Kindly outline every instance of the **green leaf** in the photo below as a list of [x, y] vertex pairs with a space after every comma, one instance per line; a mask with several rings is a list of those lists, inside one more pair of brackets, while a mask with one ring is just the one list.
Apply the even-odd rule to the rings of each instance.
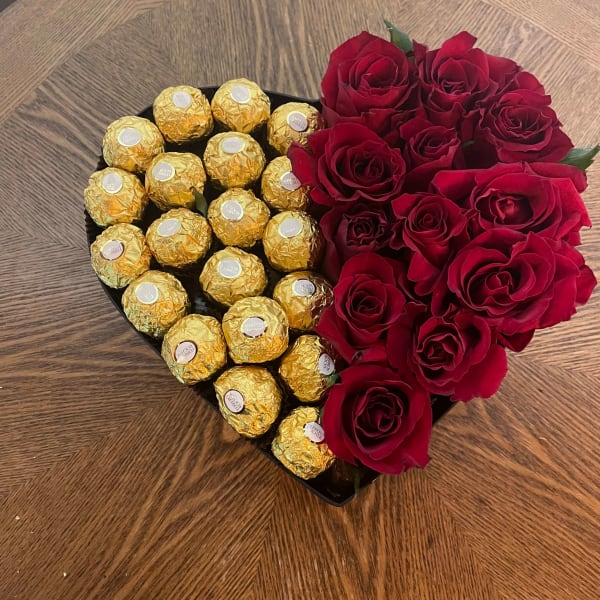
[[574, 166], [585, 171], [592, 163], [595, 157], [600, 151], [600, 144], [593, 147], [577, 148], [572, 148], [564, 159], [560, 161], [563, 164]]
[[390, 34], [390, 41], [399, 48], [406, 53], [413, 52], [413, 45], [412, 41], [409, 36], [405, 33], [401, 31], [390, 22], [386, 19], [384, 19], [384, 23]]
[[338, 373], [333, 373], [332, 375], [327, 378], [327, 385], [330, 387], [334, 385], [338, 380], [340, 378], [340, 374]]
[[194, 196], [195, 200], [195, 206], [197, 211], [204, 216], [208, 215], [207, 214], [208, 206], [206, 199], [203, 194], [194, 188], [192, 188], [192, 192]]

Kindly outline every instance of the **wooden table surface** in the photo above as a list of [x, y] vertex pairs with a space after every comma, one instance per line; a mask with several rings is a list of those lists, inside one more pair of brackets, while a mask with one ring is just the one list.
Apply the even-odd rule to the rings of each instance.
[[[0, 600], [175, 599], [521, 599], [562, 600], [599, 598], [600, 516], [599, 484], [600, 292], [568, 323], [539, 334], [524, 354], [510, 356], [510, 372], [495, 398], [458, 406], [434, 428], [430, 467], [397, 478], [383, 477], [343, 509], [327, 506], [238, 438], [193, 392], [177, 383], [157, 356], [118, 315], [91, 271], [83, 225], [82, 191], [95, 164], [105, 126], [115, 118], [145, 108], [162, 88], [179, 83], [208, 85], [244, 75], [271, 89], [314, 98], [331, 49], [363, 28], [384, 35], [383, 16], [432, 47], [463, 28], [474, 32], [484, 50], [514, 58], [544, 81], [567, 131], [579, 146], [600, 142], [600, 7], [596, 0], [345, 0], [253, 0], [17, 0], [0, 13]], [[600, 274], [600, 160], [589, 172], [590, 188], [584, 196], [597, 228], [583, 233], [585, 256]]]

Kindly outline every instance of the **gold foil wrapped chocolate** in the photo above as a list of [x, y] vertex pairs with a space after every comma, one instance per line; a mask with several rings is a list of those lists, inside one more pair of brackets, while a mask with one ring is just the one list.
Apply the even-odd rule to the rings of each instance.
[[324, 247], [324, 240], [320, 229], [316, 221], [307, 213], [300, 211], [284, 211], [274, 216], [267, 225], [263, 237], [263, 245], [266, 257], [271, 265], [276, 269], [284, 272], [311, 269], [317, 266], [321, 258]]
[[331, 285], [321, 276], [311, 271], [295, 271], [281, 278], [276, 285], [273, 292], [273, 297], [283, 308], [286, 313], [291, 328], [300, 331], [309, 331], [315, 327], [323, 311], [333, 300], [333, 293]]
[[209, 379], [220, 369], [225, 365], [227, 358], [227, 349], [220, 323], [213, 317], [196, 314], [190, 314], [177, 321], [167, 332], [162, 343], [161, 354], [172, 374], [182, 383], [190, 385]]
[[237, 366], [226, 371], [214, 382], [214, 386], [220, 412], [227, 422], [240, 434], [246, 437], [252, 438], [262, 435], [267, 432], [277, 418], [281, 407], [282, 393], [275, 379], [266, 368], [254, 366]]
[[136, 175], [118, 168], [109, 167], [95, 172], [90, 176], [88, 185], [84, 191], [84, 201], [86, 209], [90, 216], [98, 226], [104, 227], [120, 223], [131, 223], [140, 220], [148, 203], [148, 198], [143, 185]]
[[261, 194], [264, 201], [273, 209], [277, 211], [288, 210], [305, 210], [309, 202], [309, 191], [307, 187], [302, 185], [296, 176], [292, 173], [290, 160], [285, 156], [275, 157], [266, 167], [261, 178]]
[[196, 198], [194, 192], [202, 193], [206, 179], [206, 175], [201, 158], [192, 153], [166, 152], [155, 156], [148, 166], [145, 181], [146, 190], [150, 198], [158, 208], [164, 211], [173, 208], [191, 208], [195, 206]]
[[128, 285], [150, 268], [151, 255], [142, 230], [133, 225], [124, 223], [111, 226], [102, 232], [91, 245], [90, 250], [92, 267], [100, 279], [108, 286], [114, 288], [121, 288]]
[[217, 302], [230, 306], [243, 298], [261, 295], [267, 284], [267, 276], [263, 265], [258, 257], [235, 247], [226, 247], [212, 255], [206, 262], [200, 275], [200, 283], [203, 290], [208, 296]]
[[279, 366], [279, 373], [296, 398], [302, 402], [315, 403], [320, 401], [332, 383], [332, 376], [336, 373], [335, 355], [329, 345], [316, 335], [301, 335], [284, 355]]
[[229, 80], [218, 88], [211, 102], [212, 111], [215, 119], [227, 129], [245, 133], [249, 133], [266, 123], [270, 115], [270, 100], [263, 90], [254, 82], [244, 78]]
[[160, 131], [150, 120], [136, 116], [126, 116], [112, 122], [108, 127], [103, 139], [103, 153], [104, 159], [108, 166], [119, 168], [136, 173], [141, 173], [145, 171], [153, 157], [164, 151], [164, 140]]
[[309, 135], [323, 127], [321, 116], [316, 108], [306, 103], [296, 102], [292, 102], [281, 105], [272, 112], [267, 125], [267, 136], [269, 144], [280, 154], [286, 154], [293, 141], [305, 145]]
[[238, 132], [225, 132], [213, 136], [208, 142], [204, 154], [204, 163], [208, 174], [214, 184], [219, 188], [248, 187], [252, 185], [259, 179], [265, 166], [266, 161], [264, 153], [257, 141], [247, 134]]
[[266, 204], [255, 196], [252, 191], [239, 188], [232, 188], [224, 192], [209, 205], [207, 217], [215, 234], [224, 245], [231, 246], [238, 246], [244, 248], [248, 248], [254, 245], [263, 235], [267, 223], [270, 218], [270, 211]]
[[269, 298], [259, 296], [242, 299], [235, 303], [224, 315], [222, 325], [230, 356], [235, 363], [261, 363], [276, 359], [283, 354], [288, 345], [288, 323], [286, 315], [278, 303]]
[[211, 229], [206, 218], [185, 208], [170, 210], [154, 221], [147, 229], [146, 238], [149, 248], [156, 259], [161, 265], [180, 268], [193, 264], [205, 256], [210, 247], [212, 239]]
[[191, 86], [182, 85], [174, 87], [169, 87], [163, 90], [156, 98], [153, 105], [153, 113], [155, 122], [167, 141], [180, 144], [186, 142], [197, 140], [211, 133], [214, 123], [209, 101], [201, 90]]
[[136, 329], [144, 333], [157, 338], [163, 337], [172, 326], [187, 313], [190, 305], [187, 293], [177, 278], [165, 272], [154, 270], [149, 270], [134, 281], [127, 287], [122, 297], [122, 304], [126, 316]]
[[286, 468], [299, 477], [306, 480], [313, 478], [322, 473], [334, 463], [335, 457], [324, 440], [324, 433], [320, 424], [319, 411], [316, 407], [303, 406], [295, 409], [279, 424], [277, 433], [272, 443], [271, 448], [274, 455]]

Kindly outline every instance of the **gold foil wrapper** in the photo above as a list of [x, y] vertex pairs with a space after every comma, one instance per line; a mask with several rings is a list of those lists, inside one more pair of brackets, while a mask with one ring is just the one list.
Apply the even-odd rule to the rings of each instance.
[[136, 175], [118, 168], [109, 167], [102, 170], [94, 172], [89, 179], [88, 185], [84, 191], [84, 201], [86, 209], [90, 216], [98, 226], [104, 227], [120, 223], [130, 223], [141, 220], [144, 211], [148, 203], [148, 198], [143, 185]]
[[306, 480], [316, 477], [330, 467], [335, 462], [335, 456], [324, 441], [324, 434], [320, 425], [319, 410], [314, 407], [299, 407], [294, 410], [281, 422], [271, 447], [274, 455], [286, 468], [299, 477]]
[[322, 128], [323, 124], [321, 116], [318, 110], [307, 103], [291, 102], [282, 105], [273, 111], [267, 125], [267, 136], [269, 144], [280, 154], [286, 154], [292, 142], [297, 142], [302, 145], [306, 145], [308, 135]]
[[225, 365], [227, 358], [227, 349], [220, 323], [213, 317], [196, 314], [190, 314], [177, 321], [167, 332], [162, 343], [161, 354], [172, 374], [182, 383], [190, 385], [209, 379], [220, 369]]
[[126, 116], [112, 122], [108, 127], [103, 139], [103, 156], [107, 165], [136, 173], [141, 173], [145, 171], [153, 157], [164, 151], [164, 140], [160, 131], [150, 120], [136, 116]]
[[316, 267], [321, 259], [324, 247], [324, 240], [320, 229], [316, 221], [307, 213], [299, 211], [284, 211], [274, 216], [267, 225], [263, 237], [263, 245], [266, 256], [269, 262], [275, 269], [285, 272], [312, 269]]
[[251, 366], [237, 366], [226, 371], [215, 381], [214, 386], [220, 412], [227, 422], [241, 435], [251, 438], [257, 437], [267, 432], [277, 418], [281, 407], [282, 393], [273, 375], [263, 367]]
[[164, 89], [156, 98], [153, 105], [153, 113], [155, 122], [166, 140], [178, 144], [197, 140], [211, 133], [214, 123], [209, 101], [201, 90], [191, 86], [181, 85]]
[[145, 181], [146, 190], [150, 198], [159, 209], [164, 211], [174, 208], [194, 208], [196, 200], [194, 194], [194, 190], [202, 194], [206, 180], [206, 175], [201, 158], [192, 153], [167, 152], [155, 156], [148, 166]]
[[205, 256], [211, 246], [212, 234], [210, 226], [206, 218], [185, 208], [171, 210], [165, 213], [148, 227], [146, 234], [146, 238], [149, 248], [156, 259], [161, 265], [179, 268], [195, 263]]
[[336, 372], [335, 355], [330, 346], [323, 341], [318, 335], [301, 335], [293, 344], [283, 357], [279, 369], [279, 373], [296, 398], [302, 402], [315, 403], [321, 400], [331, 384], [331, 378]]
[[258, 180], [264, 169], [266, 161], [264, 153], [258, 142], [248, 135], [240, 132], [225, 132], [213, 136], [208, 142], [204, 154], [204, 163], [208, 174], [214, 184], [220, 188], [247, 187], [252, 185]]
[[215, 119], [227, 129], [245, 133], [249, 133], [266, 123], [270, 115], [270, 99], [256, 83], [244, 78], [229, 80], [218, 88], [211, 102], [212, 111]]
[[213, 254], [206, 262], [199, 278], [202, 289], [208, 296], [217, 302], [229, 306], [244, 298], [254, 296], [260, 296], [267, 285], [267, 276], [263, 265], [258, 257], [235, 247], [227, 247]]
[[252, 191], [239, 188], [232, 188], [224, 192], [209, 205], [207, 217], [215, 234], [222, 243], [228, 246], [238, 246], [244, 248], [249, 248], [262, 238], [267, 223], [270, 218], [270, 212], [268, 206], [261, 200], [256, 197]]
[[277, 211], [288, 210], [306, 210], [309, 202], [309, 191], [306, 186], [302, 186], [297, 177], [293, 174], [290, 160], [285, 156], [280, 156], [271, 161], [266, 167], [261, 178], [261, 194], [264, 201], [273, 209]]
[[103, 231], [91, 245], [90, 250], [92, 267], [100, 279], [108, 286], [114, 288], [121, 288], [128, 285], [150, 268], [151, 255], [142, 230], [132, 224], [115, 224]]
[[333, 302], [333, 293], [331, 285], [321, 276], [313, 272], [307, 271], [295, 271], [281, 278], [274, 288], [273, 297], [283, 308], [286, 313], [291, 328], [300, 331], [309, 331], [315, 327], [324, 309]]
[[287, 318], [283, 310], [274, 300], [264, 297], [251, 297], [237, 301], [225, 314], [222, 322], [223, 330], [232, 360], [236, 363], [261, 363], [276, 359], [287, 349], [289, 339]]
[[187, 313], [190, 305], [187, 293], [178, 279], [167, 273], [155, 270], [150, 270], [139, 277], [126, 288], [122, 298], [122, 304], [126, 316], [136, 329], [144, 333], [157, 338], [163, 337], [172, 326]]

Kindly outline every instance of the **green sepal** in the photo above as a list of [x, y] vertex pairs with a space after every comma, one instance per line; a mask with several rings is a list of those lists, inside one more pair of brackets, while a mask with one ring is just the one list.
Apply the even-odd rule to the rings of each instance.
[[404, 52], [408, 54], [414, 50], [412, 41], [409, 36], [405, 33], [401, 31], [390, 22], [386, 19], [384, 19], [385, 25], [390, 34], [390, 41]]
[[341, 375], [337, 372], [330, 375], [327, 379], [327, 383], [328, 387], [330, 387], [334, 385], [339, 379]]
[[595, 157], [600, 151], [600, 144], [593, 147], [575, 148], [571, 149], [565, 158], [560, 161], [563, 164], [571, 165], [584, 171], [591, 165]]
[[208, 208], [208, 205], [206, 199], [202, 193], [198, 191], [194, 188], [192, 188], [192, 192], [194, 196], [195, 202], [195, 207], [198, 212], [202, 215], [206, 217]]

